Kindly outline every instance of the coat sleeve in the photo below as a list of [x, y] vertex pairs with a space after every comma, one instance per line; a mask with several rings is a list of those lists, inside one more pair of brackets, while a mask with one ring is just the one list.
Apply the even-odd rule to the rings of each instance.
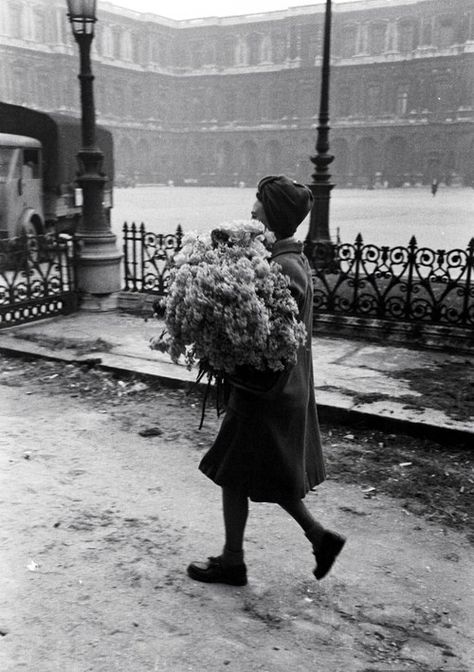
[[281, 268], [282, 272], [289, 278], [289, 288], [290, 292], [297, 304], [300, 316], [302, 316], [306, 295], [308, 278], [306, 273], [300, 263], [298, 257], [294, 258], [296, 255], [280, 255], [275, 261]]
[[287, 367], [283, 370], [279, 371], [274, 371], [269, 369], [262, 371], [256, 369], [250, 366], [241, 366], [236, 368], [233, 374], [228, 376], [228, 382], [234, 387], [241, 390], [264, 399], [269, 399], [276, 398], [285, 385], [292, 367]]

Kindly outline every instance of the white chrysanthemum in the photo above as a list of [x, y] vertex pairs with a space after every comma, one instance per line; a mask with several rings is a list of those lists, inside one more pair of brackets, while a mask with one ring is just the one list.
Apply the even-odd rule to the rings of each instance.
[[237, 221], [222, 224], [209, 234], [187, 234], [183, 240], [183, 246], [170, 280], [169, 292], [165, 302], [167, 335], [153, 340], [151, 347], [169, 352], [173, 362], [184, 356], [188, 368], [203, 359], [212, 370], [232, 373], [237, 366], [250, 365], [258, 369], [282, 370], [286, 365], [295, 363], [298, 349], [305, 342], [306, 334], [305, 326], [298, 319], [298, 308], [288, 288], [289, 281], [278, 265], [269, 261], [269, 254], [259, 237], [263, 234], [264, 226], [256, 221]]

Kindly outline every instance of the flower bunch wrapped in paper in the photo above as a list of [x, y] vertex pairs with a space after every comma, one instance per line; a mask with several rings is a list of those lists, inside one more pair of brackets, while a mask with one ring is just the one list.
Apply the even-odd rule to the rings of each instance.
[[288, 279], [277, 263], [271, 261], [263, 239], [264, 227], [258, 222], [238, 221], [220, 226], [207, 235], [189, 234], [183, 239], [183, 246], [176, 258], [170, 281], [169, 292], [164, 302], [166, 331], [159, 337], [152, 340], [151, 347], [169, 353], [175, 363], [183, 356], [188, 368], [198, 364], [209, 372], [232, 375], [246, 367], [250, 370], [279, 372], [296, 362], [297, 350], [306, 338], [306, 327], [298, 320], [298, 307], [290, 292]]

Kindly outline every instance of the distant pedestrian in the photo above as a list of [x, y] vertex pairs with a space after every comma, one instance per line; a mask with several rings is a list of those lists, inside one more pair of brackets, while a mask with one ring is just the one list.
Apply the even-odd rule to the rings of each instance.
[[434, 178], [431, 184], [431, 192], [433, 196], [435, 196], [438, 190], [438, 180]]
[[314, 392], [311, 343], [313, 294], [311, 269], [302, 251], [302, 244], [293, 238], [295, 231], [311, 209], [313, 199], [310, 189], [283, 176], [262, 178], [258, 185], [257, 197], [251, 217], [262, 222], [273, 235], [272, 260], [279, 264], [289, 279], [290, 290], [298, 305], [300, 319], [304, 322], [307, 332], [306, 343], [299, 348], [296, 364], [275, 376], [249, 369], [239, 377], [230, 377], [231, 392], [225, 416], [215, 442], [200, 462], [199, 469], [222, 488], [225, 543], [221, 556], [207, 558], [208, 562], [193, 562], [188, 567], [188, 574], [193, 579], [204, 582], [243, 585], [247, 584], [247, 570], [244, 560], [243, 540], [248, 514], [249, 501], [277, 503], [301, 526], [311, 544], [316, 560], [314, 575], [319, 580], [326, 576], [345, 543], [344, 537], [323, 527], [312, 515], [303, 502], [306, 493], [325, 480], [325, 472]]

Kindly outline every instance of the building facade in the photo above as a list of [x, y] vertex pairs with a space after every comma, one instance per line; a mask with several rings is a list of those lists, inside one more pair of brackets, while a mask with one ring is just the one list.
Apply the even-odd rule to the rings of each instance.
[[[117, 173], [146, 182], [215, 184], [219, 185], [254, 184], [262, 174], [283, 172], [309, 183], [316, 137], [325, 4], [260, 14], [182, 21], [129, 11], [101, 1], [93, 49], [97, 121], [114, 132]], [[341, 186], [394, 186], [427, 184], [434, 179], [450, 184], [474, 185], [474, 8], [472, 0], [363, 0], [351, 3], [339, 3], [333, 6], [331, 61], [330, 139], [333, 181]], [[0, 7], [0, 100], [43, 110], [79, 114], [78, 57], [62, 0], [2, 0]]]

